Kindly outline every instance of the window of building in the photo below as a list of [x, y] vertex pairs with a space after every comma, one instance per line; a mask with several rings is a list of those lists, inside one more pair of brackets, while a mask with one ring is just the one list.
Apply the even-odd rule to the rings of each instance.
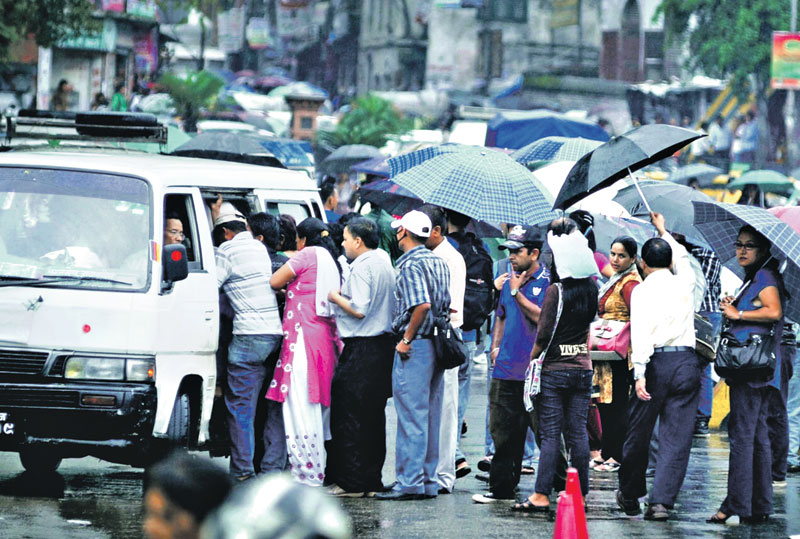
[[491, 20], [515, 22], [527, 22], [527, 1], [521, 0], [484, 0], [480, 13], [482, 18], [486, 20]]

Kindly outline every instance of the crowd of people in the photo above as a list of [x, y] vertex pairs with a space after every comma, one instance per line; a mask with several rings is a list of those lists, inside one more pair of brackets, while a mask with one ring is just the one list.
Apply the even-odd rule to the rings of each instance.
[[[620, 236], [607, 246], [596, 246], [591, 215], [581, 210], [543, 226], [505, 225], [501, 251], [509, 254], [490, 270], [481, 266], [489, 251], [467, 227], [468, 217], [429, 204], [393, 220], [377, 207], [367, 216], [349, 213], [328, 224], [312, 216], [296, 224], [291, 216], [248, 215], [220, 198], [211, 205], [222, 311], [231, 315], [231, 339], [220, 347], [220, 391], [224, 398], [230, 442], [230, 477], [238, 483], [272, 471], [288, 471], [297, 483], [326, 489], [333, 496], [401, 501], [428, 499], [453, 492], [457, 480], [471, 473], [470, 462], [459, 446], [474, 357], [486, 346], [490, 378], [486, 428], [487, 448], [477, 467], [489, 472], [487, 492], [472, 496], [475, 503], [507, 502], [520, 512], [549, 512], [552, 492], [564, 489], [567, 465], [577, 469], [583, 495], [588, 494], [590, 470], [619, 474], [618, 505], [628, 515], [641, 514], [640, 498], [647, 496], [645, 520], [665, 520], [671, 516], [689, 463], [693, 436], [707, 435], [714, 387], [710, 363], [696, 353], [695, 323], [698, 315], [718, 330], [723, 324], [740, 337], [775, 334], [776, 369], [767, 376], [743, 379], [729, 373], [725, 379], [730, 388], [728, 495], [708, 521], [724, 523], [732, 514], [749, 523], [764, 522], [773, 511], [771, 490], [798, 467], [796, 332], [784, 315], [787, 298], [768, 240], [750, 226], [742, 227], [734, 248], [747, 277], [737, 296], [721, 295], [720, 264], [714, 253], [666, 230], [664, 215], [650, 214], [658, 235], [640, 246], [632, 237]], [[458, 335], [467, 359], [460, 368], [441, 369], [437, 362], [434, 335], [443, 318]], [[387, 451], [385, 408], [390, 397], [396, 410], [395, 484], [385, 486], [381, 475]], [[540, 386], [532, 413], [525, 400], [529, 364], [541, 364]], [[599, 334], [616, 334], [617, 356], [592, 361]], [[515, 504], [520, 475], [536, 472], [534, 492]], [[493, 315], [476, 308], [477, 281], [486, 282]], [[178, 218], [166, 220], [165, 242], [181, 241], [182, 225]], [[336, 207], [336, 188], [324, 190], [327, 211]], [[528, 454], [539, 447], [538, 470], [534, 470]], [[476, 280], [477, 267], [495, 274]]]

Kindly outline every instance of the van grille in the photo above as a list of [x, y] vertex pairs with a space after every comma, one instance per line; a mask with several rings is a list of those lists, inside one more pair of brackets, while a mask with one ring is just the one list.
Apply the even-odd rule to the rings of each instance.
[[48, 352], [38, 352], [22, 350], [0, 349], [0, 372], [4, 373], [19, 374], [41, 374], [49, 356]]
[[65, 391], [16, 389], [6, 389], [0, 393], [0, 406], [22, 406], [45, 407], [77, 407], [79, 400], [79, 392], [75, 391]]

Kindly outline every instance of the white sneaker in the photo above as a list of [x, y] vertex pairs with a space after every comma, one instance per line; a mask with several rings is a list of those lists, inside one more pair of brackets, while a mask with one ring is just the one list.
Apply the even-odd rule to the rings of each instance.
[[478, 354], [473, 357], [473, 362], [477, 364], [485, 364], [487, 363], [486, 354], [484, 353], [480, 353], [482, 354]]
[[489, 504], [498, 502], [503, 501], [513, 501], [513, 499], [496, 498], [493, 493], [489, 492], [483, 494], [473, 494], [472, 499], [475, 503], [482, 504]]

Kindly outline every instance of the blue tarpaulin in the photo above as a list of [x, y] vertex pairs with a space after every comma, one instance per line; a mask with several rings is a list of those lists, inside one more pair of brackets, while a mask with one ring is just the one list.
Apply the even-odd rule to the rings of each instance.
[[609, 140], [609, 135], [596, 123], [585, 120], [575, 119], [562, 114], [547, 110], [535, 110], [531, 111], [518, 111], [498, 113], [488, 124], [485, 146], [518, 149], [541, 138], [549, 136], [580, 137], [592, 140], [605, 141]]
[[282, 164], [288, 168], [293, 167], [309, 167], [314, 165], [307, 153], [311, 152], [310, 144], [306, 142], [298, 141], [290, 139], [260, 139], [259, 143], [276, 157]]

